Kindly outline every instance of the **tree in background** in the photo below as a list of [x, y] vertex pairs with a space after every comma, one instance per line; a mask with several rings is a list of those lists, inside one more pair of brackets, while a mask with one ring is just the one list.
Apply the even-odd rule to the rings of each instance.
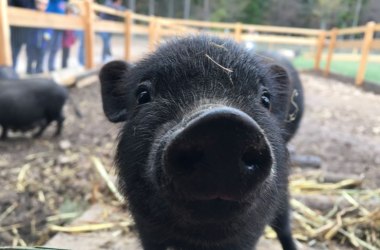
[[243, 12], [245, 5], [245, 1], [241, 1], [237, 2], [226, 0], [211, 0], [211, 4], [210, 9], [211, 15], [210, 19], [211, 21], [222, 22], [235, 22], [242, 19], [243, 17]]
[[264, 17], [265, 19], [263, 23], [270, 25], [281, 26], [286, 26], [305, 27], [310, 24], [310, 12], [312, 8], [310, 0], [305, 1], [295, 0], [285, 0], [287, 1], [279, 0], [269, 0], [266, 9]]
[[367, 4], [363, 5], [362, 9], [361, 14], [359, 17], [359, 24], [364, 24], [370, 21], [374, 21], [378, 23], [380, 23], [380, 5], [379, 0], [369, 0]]
[[[367, 22], [372, 20], [380, 22], [380, 0], [268, 0], [264, 1], [260, 0], [245, 0], [233, 1], [229, 0], [124, 0], [124, 6], [129, 7], [131, 1], [135, 2], [135, 12], [143, 14], [153, 14], [156, 16], [179, 18], [188, 17], [189, 19], [206, 20], [224, 22], [241, 22], [255, 24], [261, 24], [281, 26], [286, 26], [329, 29], [333, 27], [345, 27], [363, 25]], [[104, 3], [105, 0], [95, 0], [100, 3]]]
[[338, 18], [342, 13], [347, 12], [347, 7], [344, 3], [344, 0], [318, 0], [315, 5], [314, 11], [313, 15], [314, 14], [318, 17], [319, 21], [319, 28], [324, 29], [330, 28], [333, 24], [337, 22]]
[[271, 1], [251, 0], [249, 1], [243, 1], [245, 2], [245, 6], [243, 12], [244, 15], [241, 21], [247, 23], [262, 24], [266, 23], [266, 22], [265, 18], [264, 20], [265, 14], [269, 9], [271, 5]]
[[[358, 26], [360, 17], [362, 7], [368, 4], [369, 0], [318, 0], [315, 5], [314, 13], [319, 19], [319, 28], [328, 29], [334, 27], [341, 27]], [[374, 2], [379, 2], [376, 0], [371, 0]]]

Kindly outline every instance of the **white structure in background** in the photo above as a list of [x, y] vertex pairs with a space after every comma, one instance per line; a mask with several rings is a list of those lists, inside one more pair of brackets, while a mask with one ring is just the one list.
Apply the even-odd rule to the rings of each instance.
[[255, 41], [255, 38], [259, 36], [259, 34], [253, 30], [249, 30], [248, 32], [250, 35], [250, 37], [252, 40], [245, 42], [245, 46], [247, 50], [252, 50], [256, 49], [256, 45], [254, 39]]

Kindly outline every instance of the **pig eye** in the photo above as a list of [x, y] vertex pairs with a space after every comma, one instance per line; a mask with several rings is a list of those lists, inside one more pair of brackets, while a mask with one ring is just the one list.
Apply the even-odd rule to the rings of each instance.
[[137, 99], [137, 101], [139, 105], [147, 103], [151, 101], [151, 96], [149, 90], [145, 88], [142, 88], [138, 90], [136, 95]]
[[261, 97], [261, 101], [263, 106], [268, 109], [270, 109], [270, 93], [268, 91], [264, 91]]

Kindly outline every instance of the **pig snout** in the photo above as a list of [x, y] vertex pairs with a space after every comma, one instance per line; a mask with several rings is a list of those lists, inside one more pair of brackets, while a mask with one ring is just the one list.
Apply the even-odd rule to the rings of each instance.
[[226, 107], [217, 107], [198, 112], [176, 130], [167, 141], [163, 154], [163, 160], [164, 172], [173, 180], [175, 191], [182, 194], [186, 199], [195, 200], [211, 200], [218, 199], [232, 201], [240, 201], [245, 197], [270, 175], [274, 160], [270, 144], [264, 132], [254, 119], [238, 109]]

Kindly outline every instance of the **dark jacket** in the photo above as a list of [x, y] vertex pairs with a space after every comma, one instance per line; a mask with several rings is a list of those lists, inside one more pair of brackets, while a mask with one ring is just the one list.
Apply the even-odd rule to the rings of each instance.
[[34, 9], [36, 8], [35, 1], [33, 0], [8, 0], [8, 5], [10, 6], [19, 7], [23, 8]]
[[[104, 13], [102, 13], [99, 15], [102, 19], [106, 20], [115, 21], [123, 21], [123, 18], [121, 17], [108, 14]], [[124, 11], [126, 8], [122, 6], [118, 6], [114, 5], [112, 1], [110, 0], [106, 0], [105, 4], [104, 5], [111, 8], [122, 11]]]

